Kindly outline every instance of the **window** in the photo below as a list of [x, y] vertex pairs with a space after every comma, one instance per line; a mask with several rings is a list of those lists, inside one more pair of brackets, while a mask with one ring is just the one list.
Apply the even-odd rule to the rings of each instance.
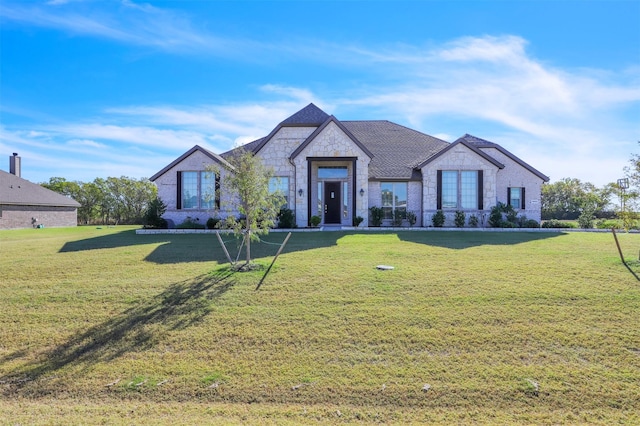
[[216, 173], [208, 171], [184, 171], [178, 173], [178, 190], [177, 209], [212, 209], [220, 207], [219, 190], [219, 177]]
[[289, 200], [289, 177], [272, 177], [269, 181], [269, 193], [274, 193], [278, 192], [284, 196], [285, 200], [285, 205], [288, 206]]
[[437, 170], [437, 209], [450, 209], [483, 210], [483, 170], [461, 171]]
[[517, 210], [525, 208], [525, 188], [519, 187], [510, 187], [508, 189], [507, 200], [507, 204], [511, 206]]
[[383, 219], [393, 219], [393, 212], [397, 210], [402, 213], [403, 217], [406, 215], [407, 207], [407, 182], [381, 182], [381, 189], [382, 199]]
[[348, 179], [348, 172], [347, 167], [343, 166], [323, 166], [318, 168], [318, 179]]

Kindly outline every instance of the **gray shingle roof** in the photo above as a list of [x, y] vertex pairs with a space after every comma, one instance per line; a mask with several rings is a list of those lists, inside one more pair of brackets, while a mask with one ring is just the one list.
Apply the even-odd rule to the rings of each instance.
[[448, 142], [386, 120], [378, 121], [342, 121], [343, 125], [365, 146], [371, 151], [374, 156], [369, 167], [369, 179], [420, 179], [420, 172], [414, 168], [448, 146]]
[[280, 125], [285, 126], [318, 126], [324, 123], [330, 116], [312, 103], [311, 103], [304, 108], [281, 122]]
[[70, 198], [55, 192], [10, 173], [0, 170], [0, 204], [11, 205], [47, 206], [70, 207], [80, 207], [79, 203]]
[[479, 149], [486, 148], [492, 148], [497, 150], [534, 174], [542, 179], [543, 181], [548, 182], [550, 178], [528, 164], [501, 146], [497, 144], [477, 137], [469, 134], [465, 134], [455, 142], [462, 141], [475, 147]]

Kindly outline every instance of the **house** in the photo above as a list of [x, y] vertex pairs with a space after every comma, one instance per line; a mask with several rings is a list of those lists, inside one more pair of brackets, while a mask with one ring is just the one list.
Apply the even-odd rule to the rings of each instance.
[[[357, 216], [364, 218], [363, 227], [369, 224], [369, 207], [376, 206], [382, 208], [385, 224], [390, 224], [395, 213], [402, 218], [412, 212], [416, 217], [416, 226], [431, 226], [431, 218], [440, 209], [446, 214], [445, 226], [453, 225], [455, 211], [463, 211], [468, 218], [474, 215], [482, 226], [487, 222], [489, 210], [499, 202], [513, 206], [521, 216], [541, 221], [541, 187], [549, 178], [499, 145], [468, 134], [451, 143], [389, 121], [341, 121], [312, 104], [304, 108], [278, 124], [268, 135], [239, 148], [218, 155], [196, 145], [150, 178], [158, 187], [158, 193], [167, 206], [165, 218], [179, 224], [188, 217], [205, 222], [216, 210], [219, 215], [233, 214], [233, 195], [224, 188], [224, 175], [235, 170], [228, 160], [241, 148], [260, 157], [264, 164], [273, 168], [274, 174], [270, 188], [283, 191], [289, 209], [294, 210], [298, 227], [308, 227], [311, 216], [319, 216], [323, 225], [351, 226]], [[207, 172], [207, 166], [213, 166], [219, 173]], [[211, 191], [217, 184], [220, 191]]]
[[80, 204], [74, 200], [26, 180], [21, 177], [21, 158], [15, 153], [10, 158], [10, 172], [0, 171], [0, 229], [16, 229], [42, 226], [51, 227], [77, 226], [77, 210]]

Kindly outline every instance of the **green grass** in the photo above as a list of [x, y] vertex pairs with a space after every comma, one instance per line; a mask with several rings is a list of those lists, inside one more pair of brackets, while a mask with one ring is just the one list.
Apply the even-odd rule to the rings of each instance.
[[[135, 235], [133, 228], [85, 228], [0, 231], [0, 412], [7, 424], [96, 423], [200, 424], [214, 422], [244, 424], [374, 423], [603, 424], [640, 422], [640, 293], [639, 234], [618, 234], [629, 268], [621, 264], [612, 235], [607, 233], [487, 233], [479, 232], [295, 233], [258, 292], [253, 290], [265, 271], [231, 273], [214, 235]], [[278, 246], [261, 242], [252, 248], [258, 262], [268, 266]], [[265, 241], [281, 242], [286, 235], [274, 232]], [[378, 263], [395, 266], [393, 271], [376, 270]]]

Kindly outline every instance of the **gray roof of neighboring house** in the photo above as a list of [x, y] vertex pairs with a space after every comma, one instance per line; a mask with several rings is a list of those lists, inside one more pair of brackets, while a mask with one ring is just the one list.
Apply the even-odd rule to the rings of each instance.
[[486, 148], [492, 148], [497, 150], [529, 171], [542, 179], [543, 181], [548, 182], [550, 178], [528, 164], [496, 143], [491, 142], [477, 137], [469, 134], [465, 134], [455, 142], [462, 141], [473, 146], [479, 149]]
[[80, 207], [79, 203], [71, 198], [65, 196], [36, 184], [10, 173], [0, 170], [0, 204], [7, 205], [44, 206], [69, 207]]

